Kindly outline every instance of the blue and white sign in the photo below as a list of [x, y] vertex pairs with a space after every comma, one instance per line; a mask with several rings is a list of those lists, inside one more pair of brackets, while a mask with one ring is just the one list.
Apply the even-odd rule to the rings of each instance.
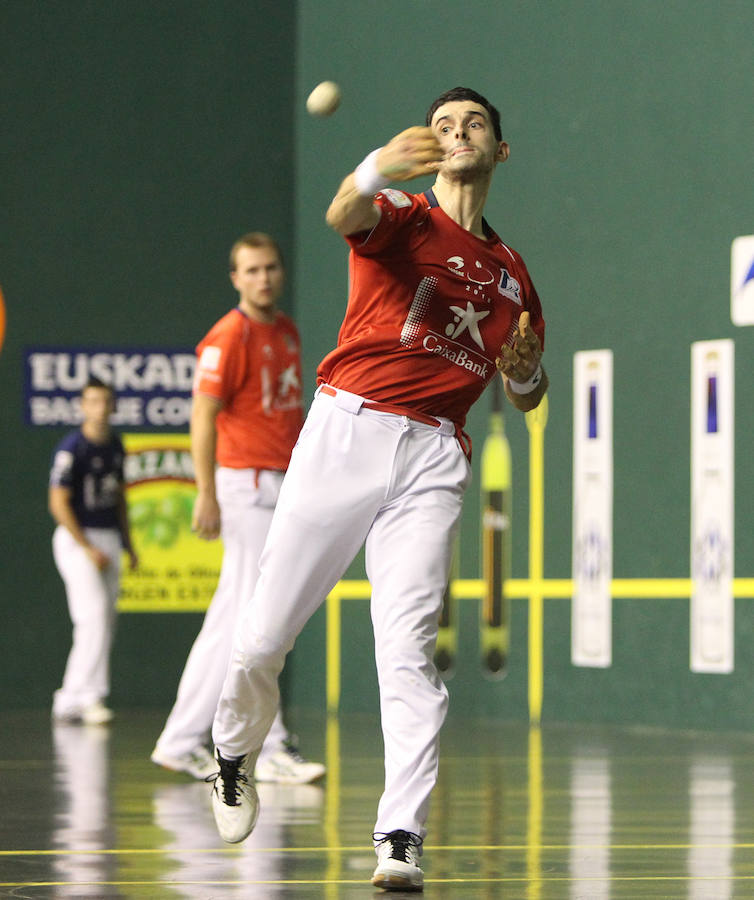
[[691, 510], [690, 565], [693, 586], [690, 613], [690, 667], [694, 672], [727, 673], [734, 669], [734, 605], [733, 588], [734, 566], [734, 343], [731, 339], [694, 342], [691, 348]]
[[733, 241], [731, 251], [731, 318], [734, 325], [741, 326], [754, 325], [754, 235], [738, 237]]
[[612, 605], [611, 592], [613, 556], [613, 355], [611, 350], [579, 351], [574, 356], [574, 377], [573, 494], [572, 567], [574, 590], [572, 599], [571, 654], [572, 664], [580, 666], [609, 667], [612, 660]]
[[113, 426], [143, 429], [186, 430], [190, 423], [191, 393], [196, 363], [196, 356], [191, 349], [95, 348], [45, 347], [26, 349], [24, 356], [25, 376], [25, 420], [28, 425], [46, 427], [75, 426], [81, 422], [79, 397], [81, 390], [92, 376], [114, 387], [117, 400], [112, 422]]

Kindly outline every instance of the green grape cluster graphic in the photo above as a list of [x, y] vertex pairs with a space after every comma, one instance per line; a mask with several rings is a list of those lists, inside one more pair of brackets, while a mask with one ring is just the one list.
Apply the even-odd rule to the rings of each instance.
[[129, 506], [129, 517], [131, 526], [138, 534], [139, 542], [143, 547], [153, 544], [163, 549], [167, 549], [175, 544], [182, 532], [190, 531], [194, 496], [185, 492], [173, 491], [160, 498], [145, 498], [137, 501]]

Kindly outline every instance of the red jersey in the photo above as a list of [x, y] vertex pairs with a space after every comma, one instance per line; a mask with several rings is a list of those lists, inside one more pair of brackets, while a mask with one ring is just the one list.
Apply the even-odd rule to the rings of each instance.
[[234, 468], [287, 469], [292, 450], [303, 422], [301, 383], [300, 339], [294, 322], [281, 312], [277, 312], [275, 322], [268, 324], [251, 319], [238, 306], [218, 321], [197, 347], [198, 362], [193, 392], [207, 394], [223, 404], [216, 420], [217, 434], [216, 458], [219, 465]]
[[480, 239], [462, 228], [439, 207], [431, 190], [418, 196], [387, 188], [374, 198], [381, 210], [381, 220], [368, 235], [358, 234], [346, 238], [352, 248], [349, 257], [350, 296], [336, 347], [318, 366], [318, 381], [378, 401], [449, 419], [462, 428], [468, 411], [489, 381], [498, 374], [494, 363], [504, 343], [512, 344], [520, 312], [529, 310], [531, 326], [544, 346], [545, 327], [539, 299], [521, 256], [502, 242], [487, 225], [487, 239]]

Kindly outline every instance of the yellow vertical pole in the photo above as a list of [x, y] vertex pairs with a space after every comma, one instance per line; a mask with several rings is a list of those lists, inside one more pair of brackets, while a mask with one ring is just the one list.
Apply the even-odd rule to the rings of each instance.
[[532, 724], [529, 731], [528, 748], [528, 805], [527, 828], [527, 847], [526, 854], [528, 883], [527, 900], [539, 900], [542, 888], [542, 870], [541, 865], [542, 847], [543, 799], [542, 740], [539, 724]]
[[338, 582], [326, 599], [326, 693], [327, 715], [326, 742], [326, 762], [328, 775], [326, 785], [324, 822], [326, 839], [329, 849], [325, 897], [329, 900], [336, 900], [341, 873], [340, 836], [339, 832], [341, 775], [340, 768], [340, 734], [338, 717], [341, 689], [341, 617], [342, 587]]
[[548, 416], [548, 397], [546, 393], [538, 407], [527, 413], [525, 418], [530, 437], [529, 445], [530, 457], [529, 501], [530, 508], [529, 523], [529, 573], [530, 585], [528, 635], [528, 694], [530, 722], [537, 724], [541, 721], [543, 698], [543, 643], [544, 545], [544, 433]]
[[330, 716], [336, 716], [339, 709], [341, 686], [341, 595], [340, 584], [337, 584], [329, 594], [326, 601], [326, 693], [327, 711]]
[[339, 718], [336, 714], [330, 713], [327, 718], [326, 735], [326, 751], [327, 779], [325, 789], [324, 829], [327, 846], [327, 871], [325, 887], [325, 900], [336, 900], [340, 896], [339, 889], [342, 876], [342, 858], [340, 828], [341, 814], [341, 782]]

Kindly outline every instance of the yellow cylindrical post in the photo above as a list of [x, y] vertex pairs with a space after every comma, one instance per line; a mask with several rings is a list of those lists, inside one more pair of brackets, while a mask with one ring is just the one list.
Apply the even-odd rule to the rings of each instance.
[[337, 715], [339, 709], [341, 682], [341, 586], [339, 582], [326, 598], [326, 698], [328, 715]]
[[541, 720], [543, 697], [543, 611], [544, 589], [544, 433], [548, 416], [548, 398], [546, 393], [538, 407], [526, 414], [526, 422], [529, 433], [530, 467], [529, 496], [530, 507], [529, 528], [529, 577], [530, 581], [528, 653], [528, 693], [530, 722], [538, 724]]

